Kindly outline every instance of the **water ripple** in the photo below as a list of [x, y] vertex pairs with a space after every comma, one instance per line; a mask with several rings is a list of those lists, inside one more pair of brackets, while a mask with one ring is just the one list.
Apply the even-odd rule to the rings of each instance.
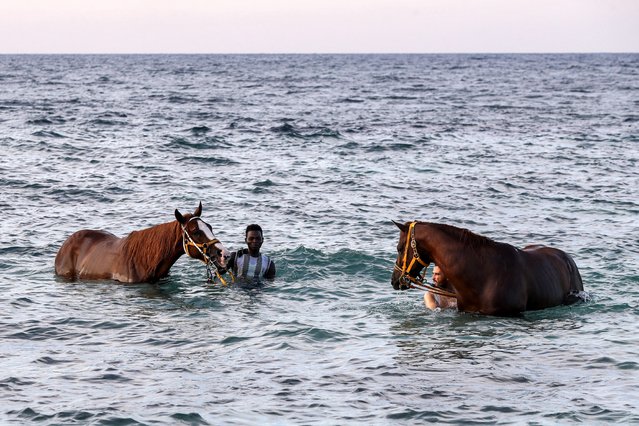
[[[5, 296], [0, 322], [2, 417], [9, 423], [90, 424], [323, 424], [435, 422], [446, 423], [638, 423], [639, 395], [634, 373], [638, 370], [639, 276], [637, 137], [637, 55], [472, 55], [0, 55], [1, 116], [0, 209], [4, 213], [0, 252], [0, 284]], [[443, 221], [520, 247], [533, 242], [560, 246], [575, 257], [586, 286], [584, 303], [528, 313], [519, 318], [491, 318], [452, 311], [427, 312], [420, 291], [394, 292], [389, 282], [397, 252], [397, 230], [390, 219]], [[80, 228], [104, 229], [119, 235], [174, 219], [174, 210], [192, 211], [200, 200], [217, 236], [231, 249], [243, 247], [246, 224], [259, 223], [264, 229], [264, 249], [276, 262], [278, 277], [274, 282], [225, 286], [207, 283], [203, 264], [183, 256], [159, 284], [125, 285], [112, 282], [69, 282], [55, 278], [53, 261], [61, 241]]]

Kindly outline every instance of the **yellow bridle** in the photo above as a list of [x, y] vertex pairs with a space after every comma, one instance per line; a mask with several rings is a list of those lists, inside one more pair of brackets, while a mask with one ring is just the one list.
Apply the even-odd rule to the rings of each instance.
[[[428, 263], [424, 262], [419, 256], [415, 239], [415, 225], [418, 223], [415, 221], [410, 223], [403, 255], [403, 260], [401, 270], [396, 262], [394, 268], [401, 272], [400, 281], [400, 286], [410, 287], [411, 285], [406, 283], [406, 281], [412, 282], [414, 284], [421, 284], [424, 279], [423, 274], [418, 274], [416, 278], [409, 275], [409, 274], [416, 262], [420, 264], [424, 267], [428, 267]], [[412, 258], [409, 264], [408, 262], [408, 255], [409, 247], [412, 248]]]
[[[192, 258], [196, 258], [190, 254], [189, 247], [194, 247], [199, 252], [203, 259], [201, 259], [207, 266], [207, 273], [209, 277], [209, 281], [213, 281], [211, 267], [210, 268], [211, 263], [215, 265], [215, 274], [222, 284], [226, 286], [227, 282], [221, 275], [218, 270], [218, 265], [217, 260], [213, 260], [208, 254], [210, 251], [210, 247], [213, 247], [221, 241], [215, 238], [205, 243], [196, 243], [192, 238], [186, 228], [186, 224], [192, 220], [199, 218], [197, 217], [193, 217], [185, 224], [181, 225], [183, 232], [183, 248], [186, 255]], [[234, 283], [235, 279], [231, 271], [228, 271]]]
[[[427, 268], [429, 264], [423, 261], [419, 256], [417, 249], [417, 244], [415, 238], [415, 226], [418, 222], [416, 221], [410, 223], [403, 255], [403, 262], [401, 270], [396, 262], [393, 268], [401, 272], [400, 280], [400, 288], [404, 287], [409, 288], [411, 287], [427, 291], [449, 297], [456, 298], [456, 294], [452, 292], [447, 291], [424, 282], [425, 269], [415, 277], [410, 276], [409, 272], [411, 271], [416, 262], [426, 268]], [[409, 265], [408, 263], [408, 253], [409, 247], [412, 248], [413, 256]]]

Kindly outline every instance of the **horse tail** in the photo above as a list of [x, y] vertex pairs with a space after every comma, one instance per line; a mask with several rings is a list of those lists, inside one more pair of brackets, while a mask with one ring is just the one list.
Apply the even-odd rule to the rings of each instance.
[[581, 300], [580, 293], [584, 290], [582, 278], [578, 268], [572, 257], [566, 254], [566, 262], [568, 267], [570, 278], [570, 286], [569, 291], [566, 298], [566, 304], [571, 304]]

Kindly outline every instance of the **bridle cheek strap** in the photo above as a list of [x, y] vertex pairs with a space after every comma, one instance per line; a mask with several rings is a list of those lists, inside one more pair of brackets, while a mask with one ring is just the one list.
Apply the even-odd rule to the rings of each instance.
[[[395, 269], [401, 271], [401, 279], [405, 281], [406, 280], [413, 282], [422, 282], [424, 278], [420, 276], [419, 280], [409, 275], [416, 262], [424, 267], [428, 267], [428, 263], [424, 262], [419, 256], [415, 239], [415, 225], [418, 223], [415, 221], [410, 223], [409, 227], [408, 236], [404, 250], [403, 262], [401, 270], [395, 263]], [[412, 248], [413, 255], [409, 265], [408, 263], [408, 255], [409, 247]]]
[[[207, 254], [209, 247], [221, 242], [215, 238], [205, 243], [195, 243], [188, 232], [185, 225], [180, 224], [183, 231], [183, 240], [182, 238], [184, 252], [188, 257], [196, 258], [190, 254], [189, 247], [193, 247], [199, 252], [203, 259], [201, 260], [206, 264], [212, 262], [211, 257]], [[196, 219], [195, 216], [188, 221]]]

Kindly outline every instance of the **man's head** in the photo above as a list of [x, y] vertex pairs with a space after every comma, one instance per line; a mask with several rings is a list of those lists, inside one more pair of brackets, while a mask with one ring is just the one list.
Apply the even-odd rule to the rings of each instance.
[[432, 279], [436, 284], [441, 285], [445, 283], [446, 279], [443, 273], [439, 267], [434, 265]]
[[248, 247], [251, 256], [256, 256], [259, 254], [261, 246], [263, 242], [263, 235], [262, 228], [256, 224], [252, 224], [247, 226], [245, 234], [245, 241]]

